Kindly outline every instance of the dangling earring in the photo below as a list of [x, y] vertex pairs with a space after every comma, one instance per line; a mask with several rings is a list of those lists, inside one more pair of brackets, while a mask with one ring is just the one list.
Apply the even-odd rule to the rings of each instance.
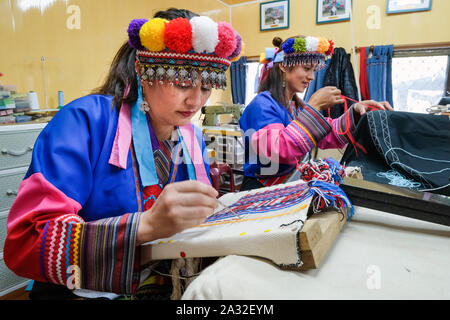
[[280, 65], [281, 77], [281, 81], [282, 79], [281, 83], [283, 90], [286, 86], [286, 74], [283, 68]]
[[145, 100], [145, 96], [141, 104], [140, 109], [144, 114], [150, 111], [150, 107], [148, 103]]
[[145, 99], [145, 95], [143, 94], [142, 85], [143, 80], [140, 80], [138, 77], [138, 100], [141, 100], [140, 106], [139, 108], [144, 114], [150, 111], [150, 107], [146, 100]]

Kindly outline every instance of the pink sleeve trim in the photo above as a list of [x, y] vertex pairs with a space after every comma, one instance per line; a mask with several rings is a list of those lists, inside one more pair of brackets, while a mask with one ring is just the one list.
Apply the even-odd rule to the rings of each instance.
[[58, 189], [47, 181], [41, 173], [35, 173], [21, 182], [18, 192], [18, 195], [11, 209], [8, 217], [7, 226], [8, 229], [13, 228], [16, 223], [25, 217], [30, 214], [34, 215], [39, 212], [62, 214], [75, 214], [81, 209], [81, 205], [76, 201], [68, 197]]
[[315, 143], [314, 139], [310, 136], [309, 132], [297, 122], [294, 121], [286, 127], [280, 123], [270, 124], [254, 133], [251, 137], [252, 152], [256, 151], [257, 155], [265, 157], [274, 162], [293, 165], [297, 163], [297, 159], [302, 157], [314, 147]]

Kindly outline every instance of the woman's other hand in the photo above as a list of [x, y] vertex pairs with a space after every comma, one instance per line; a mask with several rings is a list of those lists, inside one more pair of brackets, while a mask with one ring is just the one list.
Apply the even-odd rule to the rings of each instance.
[[137, 241], [137, 245], [150, 241], [171, 236], [188, 228], [197, 226], [206, 220], [207, 217], [213, 213], [218, 204], [216, 198], [218, 194], [215, 189], [201, 182], [195, 181], [184, 181], [172, 183], [166, 186], [161, 193], [154, 205], [148, 210], [142, 213], [138, 228]]
[[327, 86], [320, 89], [313, 94], [307, 103], [318, 111], [322, 110], [326, 110], [338, 104], [341, 104], [345, 102], [345, 100], [341, 98], [341, 90], [333, 86]]
[[377, 102], [373, 100], [366, 100], [358, 103], [353, 104], [352, 106], [355, 114], [361, 116], [370, 111], [374, 109], [382, 110], [395, 111], [392, 107], [389, 102], [385, 101], [381, 102]]

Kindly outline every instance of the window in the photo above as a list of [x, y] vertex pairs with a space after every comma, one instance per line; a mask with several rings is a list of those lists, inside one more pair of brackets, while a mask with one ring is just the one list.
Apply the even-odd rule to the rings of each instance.
[[260, 73], [262, 66], [263, 65], [258, 62], [250, 61], [247, 63], [248, 69], [247, 67], [246, 82], [246, 87], [245, 106], [247, 106], [257, 94], [258, 85], [258, 81]]
[[437, 50], [430, 49], [426, 50], [410, 50], [394, 51], [394, 56], [392, 64], [393, 102], [396, 110], [401, 111], [424, 113], [428, 113], [427, 108], [438, 104], [443, 96], [449, 95], [447, 86], [449, 69], [449, 55], [445, 50], [439, 49]]

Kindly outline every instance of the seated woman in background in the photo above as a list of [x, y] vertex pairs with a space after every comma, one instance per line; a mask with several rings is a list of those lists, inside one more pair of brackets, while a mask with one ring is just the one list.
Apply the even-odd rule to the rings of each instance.
[[[226, 83], [225, 73], [231, 58], [239, 56], [242, 40], [228, 23], [217, 23], [205, 16], [199, 16], [187, 10], [170, 9], [156, 13], [153, 19], [136, 19], [131, 22], [128, 29], [129, 38], [116, 54], [105, 83], [91, 95], [79, 98], [61, 109], [42, 131], [35, 144], [31, 163], [8, 217], [4, 256], [5, 264], [19, 276], [36, 280], [30, 297], [34, 299], [56, 299], [75, 298], [74, 294], [92, 296], [92, 292], [66, 289], [83, 289], [129, 295], [133, 295], [140, 282], [139, 245], [149, 241], [167, 237], [203, 222], [217, 207], [217, 191], [211, 187], [207, 154], [201, 130], [190, 124], [190, 119], [207, 101], [213, 88], [225, 89]], [[172, 289], [167, 289], [163, 298], [169, 297]]]
[[240, 190], [247, 190], [282, 183], [288, 180], [298, 163], [316, 146], [321, 149], [334, 148], [342, 148], [349, 142], [348, 133], [352, 133], [360, 117], [372, 106], [378, 109], [387, 110], [393, 110], [387, 102], [378, 103], [371, 100], [353, 104], [344, 115], [337, 119], [326, 118], [321, 114], [320, 110], [326, 110], [337, 104], [344, 103], [340, 90], [334, 87], [325, 87], [317, 91], [309, 100], [308, 104], [304, 103], [295, 93], [304, 92], [308, 85], [314, 78], [314, 71], [319, 70], [325, 66], [325, 60], [333, 54], [333, 43], [323, 38], [296, 36], [283, 41], [276, 36], [273, 40], [274, 48], [268, 48], [262, 60], [265, 62], [260, 79], [258, 94], [245, 109], [240, 120], [241, 129], [244, 133], [245, 147], [244, 180]]

